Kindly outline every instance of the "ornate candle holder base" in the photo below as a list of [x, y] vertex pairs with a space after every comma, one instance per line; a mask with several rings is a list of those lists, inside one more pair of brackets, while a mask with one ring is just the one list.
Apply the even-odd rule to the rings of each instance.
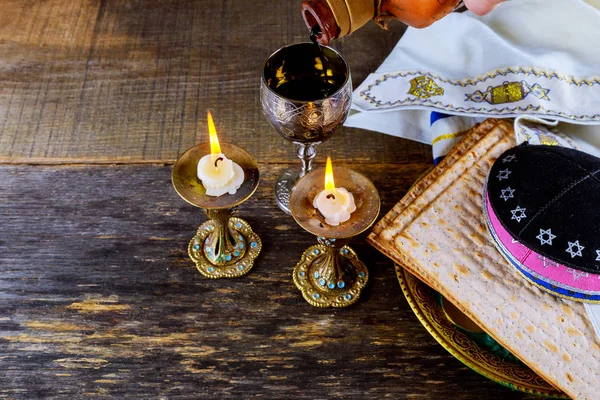
[[241, 148], [222, 142], [221, 147], [224, 154], [240, 166], [244, 172], [244, 182], [234, 195], [226, 194], [218, 197], [206, 195], [205, 189], [196, 175], [198, 161], [205, 155], [210, 153], [210, 143], [203, 143], [191, 148], [181, 155], [175, 164], [172, 174], [173, 185], [178, 194], [189, 203], [203, 209], [209, 220], [201, 225], [196, 234], [188, 244], [188, 254], [200, 273], [209, 278], [231, 278], [241, 276], [249, 272], [262, 248], [261, 240], [246, 221], [231, 215], [237, 211], [237, 207], [252, 195], [258, 186], [259, 176], [258, 166], [252, 157]]
[[308, 248], [295, 268], [293, 274], [294, 282], [308, 303], [317, 307], [346, 307], [356, 302], [368, 281], [368, 271], [364, 263], [359, 260], [357, 254], [346, 244], [355, 236], [363, 232], [371, 226], [377, 217], [380, 207], [380, 198], [374, 185], [364, 176], [347, 168], [334, 168], [335, 183], [339, 187], [343, 187], [353, 194], [356, 207], [349, 220], [337, 226], [328, 225], [319, 211], [314, 208], [312, 203], [314, 198], [324, 188], [324, 169], [316, 170], [308, 173], [298, 181], [292, 192], [290, 199], [290, 209], [295, 220], [304, 229], [317, 236], [318, 244]]
[[340, 248], [323, 244], [319, 244], [310, 247], [304, 252], [300, 261], [296, 266], [293, 273], [294, 282], [308, 303], [317, 307], [346, 307], [356, 302], [359, 298], [361, 292], [368, 282], [368, 271], [364, 263], [359, 260], [355, 252], [348, 245]]
[[247, 222], [239, 218], [232, 217], [224, 224], [215, 219], [211, 219], [200, 226], [196, 234], [188, 244], [188, 253], [200, 273], [209, 278], [230, 278], [239, 277], [249, 272], [262, 248], [262, 244], [260, 239]]

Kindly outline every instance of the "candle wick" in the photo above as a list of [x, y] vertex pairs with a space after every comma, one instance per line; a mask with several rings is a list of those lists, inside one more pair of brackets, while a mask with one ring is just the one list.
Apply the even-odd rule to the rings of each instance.
[[217, 164], [219, 161], [223, 161], [224, 159], [223, 157], [219, 157], [214, 161], [214, 165], [216, 169], [217, 168]]
[[328, 199], [332, 199], [335, 200], [335, 195], [333, 194], [329, 194], [325, 197]]

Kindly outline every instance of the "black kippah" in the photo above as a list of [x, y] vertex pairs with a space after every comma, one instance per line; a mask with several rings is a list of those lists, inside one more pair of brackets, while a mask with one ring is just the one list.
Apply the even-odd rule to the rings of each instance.
[[527, 247], [557, 262], [575, 269], [596, 274], [600, 274], [600, 159], [584, 152], [557, 146], [531, 145], [524, 144], [508, 150], [500, 156], [493, 166], [488, 177], [487, 190], [492, 208], [503, 226], [514, 238]]

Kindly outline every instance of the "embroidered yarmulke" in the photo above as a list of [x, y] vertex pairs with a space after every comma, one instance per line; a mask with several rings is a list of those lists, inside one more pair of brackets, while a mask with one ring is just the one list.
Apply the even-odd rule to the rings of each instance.
[[498, 250], [526, 279], [541, 289], [564, 298], [591, 303], [600, 303], [600, 275], [590, 273], [571, 268], [554, 261], [528, 248], [513, 238], [501, 224], [490, 205], [489, 196], [484, 197], [484, 213], [489, 232]]
[[533, 145], [524, 144], [505, 151], [496, 161], [488, 176], [486, 188], [491, 208], [503, 227], [512, 237], [527, 248], [552, 261], [573, 269], [590, 273], [600, 274], [600, 159], [577, 150], [555, 146]]

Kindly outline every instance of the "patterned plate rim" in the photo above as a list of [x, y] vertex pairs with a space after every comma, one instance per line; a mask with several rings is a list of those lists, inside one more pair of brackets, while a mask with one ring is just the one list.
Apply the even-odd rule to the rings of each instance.
[[[498, 357], [483, 349], [459, 330], [445, 315], [440, 308], [440, 313], [433, 314], [427, 311], [426, 299], [422, 299], [416, 292], [416, 288], [421, 287], [433, 290], [399, 265], [395, 265], [395, 270], [400, 286], [405, 297], [412, 310], [424, 327], [441, 346], [470, 369], [491, 380], [504, 386], [529, 394], [558, 399], [570, 399], [565, 394], [550, 385], [526, 366], [514, 366], [513, 372], [519, 369], [523, 377], [529, 376], [542, 382], [537, 384], [523, 380], [518, 381], [502, 374], [498, 367], [493, 365], [490, 359]], [[461, 350], [456, 340], [446, 333], [444, 333], [442, 324], [453, 329], [460, 338], [472, 348], [476, 354], [469, 354], [466, 350]], [[432, 296], [431, 302], [436, 303]], [[478, 357], [479, 361], [473, 358]]]

